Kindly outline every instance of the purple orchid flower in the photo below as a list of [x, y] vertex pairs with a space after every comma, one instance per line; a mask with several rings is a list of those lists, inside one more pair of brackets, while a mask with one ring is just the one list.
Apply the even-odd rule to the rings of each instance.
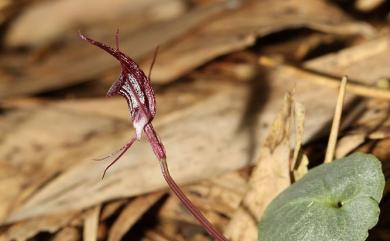
[[116, 58], [120, 63], [122, 69], [119, 78], [109, 89], [107, 96], [113, 96], [118, 95], [122, 96], [126, 99], [135, 131], [135, 136], [118, 151], [102, 159], [106, 159], [116, 156], [112, 162], [105, 168], [103, 175], [103, 179], [106, 172], [114, 163], [120, 159], [123, 155], [132, 145], [136, 140], [140, 140], [143, 132], [151, 145], [154, 153], [159, 161], [162, 174], [169, 187], [181, 201], [188, 210], [200, 223], [213, 238], [219, 241], [228, 241], [204, 216], [187, 197], [173, 179], [170, 174], [166, 160], [165, 148], [156, 133], [151, 122], [154, 118], [156, 114], [156, 106], [155, 95], [151, 85], [150, 74], [156, 58], [156, 50], [148, 77], [145, 74], [139, 66], [134, 61], [119, 50], [119, 30], [116, 35], [116, 49], [110, 47], [104, 44], [91, 39], [80, 33], [80, 38], [104, 50]]

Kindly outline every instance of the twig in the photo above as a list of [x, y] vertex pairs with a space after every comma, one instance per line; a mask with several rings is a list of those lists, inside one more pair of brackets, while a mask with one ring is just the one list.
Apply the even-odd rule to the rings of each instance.
[[330, 163], [333, 159], [335, 151], [337, 140], [340, 123], [342, 113], [343, 105], [346, 89], [347, 82], [347, 78], [348, 77], [344, 76], [341, 82], [336, 106], [330, 134], [327, 147], [324, 163]]
[[[259, 60], [259, 64], [269, 67], [274, 68], [282, 69], [286, 75], [292, 76], [301, 79], [307, 80], [315, 83], [321, 85], [326, 86], [332, 88], [338, 88], [340, 84], [339, 78], [328, 76], [322, 75], [306, 69], [297, 67], [283, 63], [275, 59], [268, 57], [261, 57]], [[347, 89], [348, 93], [356, 94], [356, 95], [373, 98], [380, 99], [390, 100], [390, 91], [354, 82], [349, 82]]]

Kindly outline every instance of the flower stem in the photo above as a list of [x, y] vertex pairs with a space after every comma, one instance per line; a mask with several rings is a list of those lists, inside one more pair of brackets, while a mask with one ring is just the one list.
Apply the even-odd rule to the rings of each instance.
[[159, 159], [161, 170], [166, 181], [170, 188], [175, 194], [187, 209], [198, 221], [205, 229], [215, 240], [222, 241], [228, 241], [228, 239], [224, 237], [222, 233], [217, 230], [207, 219], [200, 211], [187, 197], [173, 179], [170, 174], [169, 171], [167, 164], [166, 159]]

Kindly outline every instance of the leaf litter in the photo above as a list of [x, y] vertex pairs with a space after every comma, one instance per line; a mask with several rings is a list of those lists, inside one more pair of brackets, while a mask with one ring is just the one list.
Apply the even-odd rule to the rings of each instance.
[[[193, 1], [189, 5], [181, 1], [166, 1], [177, 7], [156, 11], [166, 16], [151, 16], [131, 27], [107, 24], [122, 21], [131, 16], [118, 16], [116, 20], [84, 19], [86, 25], [81, 29], [109, 38], [118, 26], [123, 36], [123, 50], [145, 66], [150, 64], [150, 56], [157, 43], [162, 46], [152, 81], [157, 84], [158, 117], [155, 122], [168, 151], [172, 172], [180, 184], [186, 184], [184, 191], [216, 226], [235, 240], [257, 240], [251, 224], [241, 229], [231, 224], [248, 214], [242, 209], [247, 206], [252, 210], [261, 210], [272, 197], [258, 194], [258, 190], [266, 190], [267, 184], [250, 185], [257, 175], [264, 177], [260, 183], [272, 183], [279, 178], [283, 181], [279, 191], [304, 175], [325, 153], [314, 153], [310, 150], [318, 142], [325, 151], [326, 140], [334, 110], [340, 76], [348, 75], [352, 86], [356, 84], [365, 87], [357, 94], [371, 98], [355, 96], [353, 88], [347, 89], [336, 156], [341, 157], [355, 150], [371, 152], [381, 160], [388, 180], [389, 174], [389, 153], [388, 102], [368, 93], [367, 89], [388, 95], [388, 89], [377, 87], [390, 75], [388, 65], [388, 32], [375, 30], [364, 18], [354, 19], [336, 4], [324, 1], [303, 5], [295, 1], [273, 1], [255, 4], [238, 1]], [[113, 80], [112, 74], [117, 72], [112, 59], [102, 57], [98, 51], [88, 50], [75, 37], [79, 26], [57, 31], [55, 38], [42, 40], [24, 50], [31, 54], [39, 54], [39, 59], [31, 60], [14, 49], [5, 48], [6, 53], [0, 62], [0, 87], [1, 99], [0, 136], [0, 202], [0, 240], [40, 240], [46, 235], [56, 240], [80, 240], [84, 234], [87, 239], [136, 240], [210, 240], [191, 217], [171, 195], [162, 195], [167, 192], [147, 144], [142, 142], [108, 173], [104, 181], [98, 180], [106, 163], [94, 163], [92, 159], [108, 153], [125, 141], [130, 133], [126, 105], [119, 99], [102, 99], [104, 95], [66, 98], [73, 91], [65, 87], [84, 88], [79, 84], [90, 82], [89, 87], [99, 89], [108, 88], [103, 79]], [[276, 151], [264, 158], [267, 136], [278, 111], [283, 105], [283, 94], [294, 89], [295, 100], [304, 106], [305, 136], [303, 130], [302, 109], [290, 110], [290, 118], [298, 120], [288, 128], [296, 135], [296, 145], [290, 145], [284, 140], [282, 168], [276, 168], [279, 163], [266, 160], [278, 159]], [[290, 63], [286, 60], [276, 67], [256, 66], [253, 57], [287, 58], [288, 52], [297, 53], [293, 42], [309, 45], [299, 56], [315, 56], [308, 60]], [[340, 51], [330, 49], [326, 55], [316, 55], [314, 45], [331, 47], [341, 35], [350, 40]], [[385, 240], [389, 222], [381, 217], [378, 226], [372, 230], [372, 240]], [[298, 28], [310, 28], [319, 40], [305, 43]], [[281, 174], [293, 171], [294, 175], [270, 176], [259, 170], [270, 170], [274, 166]], [[19, 2], [5, 4], [7, 8], [22, 5], [21, 16], [33, 6]], [[230, 66], [250, 66], [249, 72], [229, 72]], [[222, 66], [223, 78], [210, 71], [210, 66]], [[154, 0], [140, 7], [145, 10], [159, 6]], [[56, 99], [43, 95], [30, 95], [53, 90], [51, 96], [61, 96]], [[284, 53], [277, 49], [278, 41], [287, 44]], [[252, 57], [235, 59], [243, 51], [249, 53]], [[15, 16], [10, 12], [3, 16], [14, 22]], [[381, 3], [372, 1], [366, 11]], [[278, 40], [270, 43], [259, 41], [266, 38]], [[294, 38], [288, 37], [287, 29], [296, 34]], [[286, 66], [294, 66], [295, 72], [287, 71]], [[333, 81], [318, 82], [321, 77]], [[64, 38], [59, 44], [52, 39]], [[263, 53], [263, 45], [267, 45], [267, 51]], [[16, 76], [12, 69], [20, 69]], [[389, 190], [387, 180], [386, 196]], [[275, 10], [279, 17], [275, 20]]]

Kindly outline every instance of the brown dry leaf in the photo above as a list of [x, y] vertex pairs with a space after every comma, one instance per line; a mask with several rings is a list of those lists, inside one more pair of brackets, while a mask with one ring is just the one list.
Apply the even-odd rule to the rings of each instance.
[[18, 0], [0, 0], [0, 24], [2, 27], [4, 23], [5, 24], [13, 17], [22, 11], [24, 7], [30, 3], [30, 1]]
[[203, 201], [205, 205], [208, 205], [210, 210], [215, 212], [222, 213], [229, 217], [233, 214], [234, 210], [236, 210], [241, 202], [242, 198], [248, 189], [248, 185], [245, 179], [240, 175], [236, 172], [231, 172], [204, 182], [199, 185], [193, 185], [188, 188], [190, 190], [195, 190], [192, 189], [201, 186], [204, 188], [203, 193], [198, 190], [196, 193], [206, 199], [208, 201]]
[[97, 241], [98, 228], [99, 224], [99, 219], [101, 207], [102, 206], [98, 205], [94, 207], [87, 211], [84, 218], [83, 233], [83, 240], [86, 241]]
[[364, 143], [368, 139], [382, 139], [386, 138], [389, 132], [390, 121], [389, 118], [390, 103], [388, 101], [374, 100], [369, 100], [361, 103], [362, 108], [359, 108], [357, 113], [353, 113], [351, 117], [355, 119], [355, 121], [349, 124], [349, 129], [347, 133], [338, 141], [336, 152], [336, 159], [340, 158], [346, 155]]
[[372, 35], [374, 31], [373, 28], [364, 23], [350, 20], [338, 9], [323, 0], [313, 1], [309, 1], [304, 4], [299, 0], [264, 0], [260, 1], [246, 1], [238, 9], [227, 12], [214, 20], [203, 26], [163, 49], [155, 66], [153, 78], [155, 82], [167, 82], [184, 74], [206, 62], [218, 56], [247, 47], [254, 44], [257, 38], [276, 32], [287, 29], [306, 27], [325, 32], [341, 34], [355, 34]]
[[[127, 105], [123, 99], [119, 98], [78, 101], [67, 101], [57, 104], [43, 103], [25, 107], [0, 118], [0, 128], [2, 135], [0, 149], [2, 159], [0, 163], [0, 176], [3, 178], [0, 183], [0, 190], [2, 194], [0, 198], [0, 219], [4, 218], [9, 212], [27, 199], [33, 193], [48, 181], [85, 158], [86, 163], [95, 164], [92, 159], [111, 152], [123, 144], [120, 139], [111, 146], [106, 144], [106, 139], [118, 138], [117, 133], [123, 132], [123, 143], [130, 135]], [[200, 98], [206, 97], [216, 90], [217, 85], [208, 85], [206, 89], [201, 85], [195, 83], [189, 88], [178, 85], [170, 95], [161, 94], [157, 98], [165, 104], [159, 108], [159, 116], [177, 109], [179, 111]], [[95, 141], [99, 139], [103, 141], [88, 146], [89, 141]], [[103, 167], [106, 163], [100, 163], [99, 168]], [[101, 146], [107, 146], [108, 148], [100, 150]], [[178, 96], [174, 93], [179, 92], [182, 94]], [[23, 143], [19, 140], [23, 135]], [[100, 176], [102, 170], [98, 171]], [[10, 185], [14, 189], [9, 189]]]
[[[390, 63], [390, 60], [387, 58], [390, 51], [390, 44], [389, 35], [384, 36], [344, 50], [334, 54], [330, 54], [310, 61], [304, 64], [304, 67], [310, 70], [317, 71], [322, 74], [327, 74], [331, 76], [336, 76], [340, 78], [343, 76], [347, 75], [350, 82], [354, 82], [363, 83], [367, 85], [374, 85], [377, 81], [387, 77], [389, 77], [388, 67]], [[348, 92], [348, 86], [347, 88], [347, 94]]]
[[103, 221], [110, 217], [111, 216], [117, 211], [125, 205], [129, 200], [115, 200], [117, 201], [113, 201], [105, 205], [103, 209], [102, 210], [100, 220]]
[[[191, 185], [185, 188], [186, 195], [202, 212], [207, 218], [217, 229], [222, 230], [227, 224], [229, 219], [239, 205], [247, 189], [247, 183], [245, 179], [236, 172], [232, 172], [202, 182], [198, 184]], [[159, 213], [160, 218], [178, 222], [185, 222], [199, 227], [199, 223], [193, 218], [178, 200], [174, 197], [167, 202], [161, 209]], [[195, 237], [191, 237], [192, 240]]]
[[54, 236], [51, 240], [54, 241], [77, 241], [81, 240], [81, 238], [80, 231], [75, 227], [66, 227], [62, 229], [57, 233]]
[[[0, 60], [1, 73], [0, 90], [0, 98], [27, 94], [38, 93], [44, 91], [52, 90], [84, 82], [95, 78], [111, 70], [118, 68], [119, 64], [109, 55], [97, 48], [89, 45], [77, 38], [77, 30], [75, 30], [71, 37], [72, 41], [63, 48], [56, 50], [54, 54], [44, 56], [37, 62], [31, 61], [30, 57], [25, 55], [9, 58], [5, 57]], [[138, 59], [149, 53], [153, 52], [156, 46], [161, 46], [181, 36], [208, 19], [224, 10], [226, 6], [225, 2], [197, 8], [180, 17], [165, 21], [159, 22], [146, 26], [135, 32], [126, 27], [122, 29], [121, 34], [120, 46], [122, 51], [129, 54], [133, 59]], [[99, 38], [100, 42], [114, 41], [114, 32], [111, 26], [107, 26], [105, 38]], [[10, 69], [16, 71], [6, 71]], [[149, 67], [150, 62], [146, 63]]]
[[[229, 10], [229, 2], [222, 2], [197, 8], [177, 18], [145, 26], [138, 31], [130, 31], [126, 28], [122, 30], [121, 49], [133, 58], [138, 59], [153, 51], [157, 45], [162, 46], [153, 74], [153, 81], [157, 83], [166, 83], [184, 74], [206, 62], [216, 57], [254, 44], [256, 38], [286, 29], [307, 27], [321, 31], [340, 34], [357, 34], [370, 35], [374, 32], [371, 27], [364, 23], [355, 22], [345, 17], [343, 13], [322, 0], [308, 2], [307, 4], [300, 4], [300, 0], [267, 0], [265, 1], [248, 1], [237, 9]], [[3, 58], [0, 65], [4, 69], [1, 73], [0, 92], [0, 97], [6, 97], [25, 94], [31, 94], [61, 88], [90, 80], [117, 67], [117, 63], [109, 56], [97, 49], [75, 40], [75, 34], [70, 37], [74, 40], [63, 48], [56, 50], [55, 54], [40, 58], [38, 63], [33, 63], [23, 55], [18, 58]], [[112, 32], [112, 27], [107, 27], [107, 32]], [[110, 34], [104, 39], [113, 39]], [[150, 61], [143, 63], [149, 65]], [[6, 71], [10, 69], [16, 71]]]
[[[288, 52], [294, 50], [293, 55], [293, 59], [296, 60], [302, 60], [308, 57], [310, 57], [310, 54], [322, 47], [325, 46], [331, 46], [338, 43], [339, 42], [343, 42], [341, 41], [346, 40], [347, 36], [336, 35], [332, 34], [317, 32], [313, 33], [312, 33], [307, 36], [303, 35], [304, 36], [299, 39], [295, 41], [297, 41], [296, 46], [297, 44], [296, 48], [287, 48]], [[287, 44], [292, 41], [284, 42], [284, 41], [280, 44]], [[287, 55], [283, 55], [285, 56], [290, 57]]]
[[304, 154], [302, 154], [298, 160], [299, 165], [298, 166], [298, 167], [294, 169], [292, 175], [293, 173], [294, 180], [295, 182], [302, 178], [303, 176], [307, 174], [309, 167], [308, 169], [309, 161], [308, 156]]
[[74, 219], [80, 219], [80, 212], [75, 212], [71, 213], [52, 215], [47, 216], [44, 218], [36, 218], [29, 220], [24, 221], [17, 223], [5, 228], [0, 233], [0, 240], [9, 241], [7, 240], [23, 241], [27, 240], [40, 232], [48, 232], [53, 233], [65, 226], [70, 224]]
[[263, 145], [260, 150], [260, 154], [256, 166], [252, 172], [249, 182], [250, 188], [244, 197], [240, 206], [235, 212], [233, 216], [225, 230], [225, 235], [232, 241], [256, 241], [258, 236], [257, 231], [257, 225], [261, 217], [263, 212], [267, 206], [272, 200], [277, 195], [283, 190], [290, 185], [290, 151], [291, 125], [293, 121], [293, 107], [295, 104], [290, 92], [284, 98], [284, 103], [282, 108], [272, 125]]
[[305, 111], [305, 107], [299, 102], [295, 101], [294, 104], [294, 127], [295, 131], [294, 136], [294, 144], [295, 142], [290, 168], [292, 172], [293, 176], [293, 181], [296, 181], [303, 177], [308, 171], [308, 167], [309, 161], [308, 157], [304, 154], [302, 154], [302, 147], [304, 136]]
[[128, 231], [138, 220], [145, 212], [161, 198], [163, 194], [162, 192], [155, 193], [149, 194], [145, 196], [141, 196], [136, 198], [127, 205], [123, 210], [111, 228], [108, 237], [108, 241], [120, 241], [122, 238]]
[[[128, 140], [130, 133], [125, 100], [102, 101], [85, 101], [97, 109], [90, 110], [84, 106], [83, 101], [36, 106], [8, 113], [3, 118], [2, 128], [1, 155], [7, 159], [0, 162], [2, 179], [0, 185], [5, 190], [7, 195], [0, 198], [1, 218], [10, 222], [35, 216], [71, 210], [79, 210], [112, 199], [137, 195], [166, 187], [162, 179], [158, 166], [147, 142], [137, 143], [131, 151], [115, 166], [111, 169], [104, 181], [99, 181], [102, 170], [106, 164], [91, 162], [91, 159], [115, 150]], [[256, 144], [271, 121], [276, 106], [280, 106], [282, 93], [292, 85], [296, 85], [296, 98], [306, 106], [306, 135], [304, 141], [311, 138], [320, 131], [333, 115], [334, 103], [328, 101], [336, 98], [337, 94], [334, 90], [319, 86], [299, 76], [287, 75], [280, 69], [258, 81], [262, 84], [258, 89], [244, 84], [235, 84], [195, 81], [179, 91], [172, 89], [166, 92], [165, 98], [158, 97], [163, 115], [158, 115], [156, 119], [156, 127], [167, 149], [168, 161], [173, 175], [179, 183], [187, 183], [215, 176], [247, 165], [257, 153]], [[388, 51], [387, 39], [371, 42], [308, 62], [308, 64], [317, 65], [318, 72], [323, 67], [325, 71], [359, 76], [359, 72], [366, 78], [361, 81], [369, 83], [376, 78], [390, 75]], [[252, 115], [261, 114], [253, 129], [240, 129], [241, 126], [252, 126], [242, 122], [247, 116], [247, 109], [252, 110]], [[26, 161], [32, 158], [29, 154], [33, 152], [37, 137], [40, 144], [42, 158], [31, 163]], [[20, 191], [25, 183], [32, 187], [27, 196]], [[248, 87], [255, 97], [261, 98], [255, 102], [248, 95]], [[114, 118], [112, 114], [105, 113], [116, 111], [124, 118]], [[189, 94], [193, 90], [193, 86], [202, 86], [201, 91]], [[58, 123], [62, 128], [53, 128], [51, 123]], [[60, 141], [55, 136], [66, 136], [65, 140]], [[22, 136], [27, 143], [22, 143], [17, 138]], [[16, 188], [12, 192], [8, 189], [9, 184]], [[343, 67], [341, 70], [332, 63], [338, 63]], [[179, 108], [176, 112], [175, 105], [182, 103]], [[39, 189], [39, 182], [46, 185]], [[12, 206], [16, 199], [18, 205]], [[25, 170], [20, 170], [21, 165]], [[213, 160], [225, 160], [221, 162]]]
[[[245, 147], [248, 142], [247, 138], [244, 134], [237, 137], [236, 129], [240, 121], [240, 114], [245, 104], [245, 87], [238, 91], [232, 86], [225, 86], [220, 92], [189, 108], [159, 118], [160, 123], [157, 127], [167, 149], [172, 171], [173, 175], [181, 182], [189, 182], [199, 178], [205, 178], [229, 170], [235, 169], [239, 166], [243, 166], [249, 160], [241, 158], [248, 155]], [[134, 194], [138, 194], [151, 191], [165, 186], [160, 173], [159, 168], [147, 143], [137, 143], [129, 154], [115, 166], [103, 181], [98, 181], [105, 163], [96, 163], [89, 161], [95, 156], [111, 152], [121, 146], [129, 137], [129, 131], [124, 128], [113, 137], [94, 135], [95, 144], [84, 141], [82, 149], [90, 151], [96, 149], [61, 175], [53, 180], [52, 185], [47, 185], [34, 195], [37, 199], [29, 204], [42, 206], [43, 209], [37, 208], [30, 209], [34, 212], [48, 212], [52, 208], [56, 209], [70, 205], [77, 209], [85, 202], [97, 201], [99, 202], [104, 200], [91, 195], [94, 193], [102, 197], [109, 195], [110, 199], [127, 196], [129, 192]], [[218, 162], [210, 163], [209, 159], [226, 158], [223, 163]], [[82, 194], [84, 201], [74, 201], [73, 196]], [[194, 156], [195, 150], [202, 150], [202, 155]], [[234, 99], [241, 100], [231, 104], [227, 99]], [[185, 168], [173, 163], [177, 162], [185, 164]], [[64, 192], [59, 192], [57, 185], [61, 185]], [[207, 128], [213, 122], [214, 129]], [[53, 112], [48, 107], [45, 111]], [[78, 126], [84, 128], [76, 123], [72, 127]], [[43, 200], [39, 197], [47, 196]], [[54, 206], [49, 205], [52, 201]]]
[[300, 165], [299, 154], [300, 154], [304, 136], [304, 126], [305, 114], [305, 110], [304, 106], [300, 103], [296, 101], [295, 100], [293, 104], [294, 126], [295, 136], [293, 156], [292, 157], [291, 163], [290, 170], [294, 171], [296, 168], [297, 170]]
[[[118, 0], [114, 2], [109, 0], [86, 0], [82, 1], [74, 0], [57, 0], [55, 1], [39, 1], [28, 8], [19, 16], [13, 22], [6, 35], [5, 43], [7, 47], [11, 47], [37, 45], [44, 45], [51, 41], [56, 40], [65, 33], [83, 26], [96, 24], [101, 25], [105, 22], [131, 15], [146, 16], [149, 18], [161, 17], [161, 14], [153, 14], [152, 8], [160, 8], [164, 9], [169, 8], [171, 12], [170, 16], [176, 16], [184, 11], [184, 2], [179, 0], [165, 0], [161, 1], [151, 0], [133, 0], [130, 2], [126, 0]], [[134, 23], [132, 22], [129, 27], [133, 27]], [[166, 13], [162, 17], [168, 17]]]
[[359, 10], [364, 12], [368, 12], [373, 10], [385, 2], [385, 0], [356, 0], [355, 5], [355, 7]]
[[151, 240], [156, 241], [171, 241], [171, 239], [169, 239], [163, 235], [156, 231], [152, 230], [147, 230], [149, 231], [145, 232], [145, 236]]

